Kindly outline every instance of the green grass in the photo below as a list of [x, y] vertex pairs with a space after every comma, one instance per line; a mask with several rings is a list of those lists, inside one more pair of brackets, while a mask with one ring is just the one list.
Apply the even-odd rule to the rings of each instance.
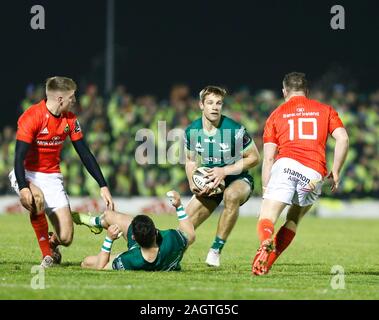
[[[198, 229], [196, 242], [186, 253], [182, 262], [182, 272], [160, 272], [100, 271], [82, 270], [79, 265], [84, 256], [98, 253], [105, 234], [95, 236], [84, 226], [76, 227], [74, 241], [70, 248], [62, 248], [63, 262], [61, 266], [46, 270], [45, 290], [33, 290], [30, 286], [32, 278], [31, 267], [40, 263], [40, 253], [28, 217], [24, 215], [5, 216], [0, 215], [0, 299], [379, 299], [379, 243], [378, 238], [379, 220], [318, 219], [313, 217], [305, 218], [293, 243], [277, 262], [269, 274], [261, 277], [253, 277], [250, 272], [251, 268], [250, 262], [257, 248], [256, 219], [248, 217], [240, 217], [224, 249], [222, 256], [222, 266], [217, 270], [207, 267], [204, 262], [209, 247], [213, 240], [217, 222], [217, 216], [211, 218]], [[341, 265], [345, 271], [345, 290], [333, 290], [330, 285], [332, 278], [331, 271], [332, 265]], [[159, 228], [176, 228], [176, 217], [160, 216], [154, 218]], [[114, 252], [122, 251], [127, 246], [123, 240], [119, 240], [114, 247]]]

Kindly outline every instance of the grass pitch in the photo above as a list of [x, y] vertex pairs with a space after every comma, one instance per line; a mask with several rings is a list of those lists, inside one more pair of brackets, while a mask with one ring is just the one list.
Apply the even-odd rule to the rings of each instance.
[[[203, 262], [214, 237], [218, 216], [211, 217], [197, 231], [197, 239], [194, 245], [189, 248], [182, 262], [182, 272], [160, 272], [100, 271], [82, 270], [79, 265], [84, 256], [98, 253], [104, 238], [105, 233], [95, 236], [85, 226], [76, 226], [74, 240], [71, 247], [62, 249], [63, 261], [61, 266], [46, 270], [45, 277], [45, 290], [33, 290], [30, 284], [35, 274], [31, 272], [32, 266], [40, 263], [40, 254], [32, 228], [26, 215], [0, 215], [0, 299], [175, 299], [344, 299], [379, 299], [379, 220], [325, 219], [319, 219], [311, 216], [305, 218], [293, 243], [279, 259], [268, 275], [260, 277], [251, 276], [251, 260], [254, 255], [258, 245], [256, 233], [256, 218], [240, 217], [223, 251], [221, 268], [217, 269], [208, 268]], [[337, 264], [344, 268], [345, 289], [333, 290], [331, 286], [332, 279], [331, 268]], [[158, 228], [176, 228], [176, 218], [172, 216], [153, 217]], [[123, 251], [126, 247], [124, 240], [119, 239], [114, 246], [113, 253]]]

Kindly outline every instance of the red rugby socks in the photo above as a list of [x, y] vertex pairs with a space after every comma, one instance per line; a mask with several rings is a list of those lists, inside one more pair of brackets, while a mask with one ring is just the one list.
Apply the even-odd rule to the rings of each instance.
[[289, 246], [295, 236], [295, 232], [283, 226], [282, 226], [278, 232], [277, 233], [274, 239], [275, 250], [270, 254], [268, 261], [268, 268], [272, 267], [271, 266], [285, 249]]
[[37, 214], [32, 214], [30, 215], [30, 219], [31, 223], [36, 235], [38, 242], [40, 248], [43, 256], [44, 257], [48, 255], [51, 256], [51, 251], [49, 243], [48, 227], [48, 223], [44, 211], [43, 213]]
[[263, 219], [258, 221], [257, 228], [258, 237], [261, 243], [266, 240], [271, 238], [274, 232], [274, 224], [268, 219]]

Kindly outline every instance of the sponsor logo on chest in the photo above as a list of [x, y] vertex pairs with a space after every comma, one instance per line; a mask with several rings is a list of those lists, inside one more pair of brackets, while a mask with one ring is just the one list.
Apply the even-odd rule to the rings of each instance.
[[230, 152], [230, 148], [229, 144], [225, 143], [219, 143], [220, 148], [219, 152]]
[[62, 133], [62, 127], [58, 127], [55, 131], [50, 128], [50, 131], [47, 125], [40, 131], [40, 133], [37, 138], [36, 143], [39, 146], [55, 146], [63, 144], [64, 141], [70, 129], [68, 124], [66, 123]]
[[204, 148], [203, 148], [201, 143], [199, 142], [197, 142], [195, 146], [195, 150], [200, 153], [204, 152]]

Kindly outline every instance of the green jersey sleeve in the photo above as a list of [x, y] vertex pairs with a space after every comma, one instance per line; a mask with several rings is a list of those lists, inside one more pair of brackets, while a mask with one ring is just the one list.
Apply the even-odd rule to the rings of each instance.
[[187, 150], [192, 151], [194, 150], [191, 145], [190, 129], [188, 127], [185, 131], [184, 136], [184, 143]]
[[239, 130], [237, 132], [235, 136], [235, 142], [238, 147], [239, 145], [240, 150], [243, 152], [252, 146], [253, 140], [252, 138], [244, 126], [241, 126]]

